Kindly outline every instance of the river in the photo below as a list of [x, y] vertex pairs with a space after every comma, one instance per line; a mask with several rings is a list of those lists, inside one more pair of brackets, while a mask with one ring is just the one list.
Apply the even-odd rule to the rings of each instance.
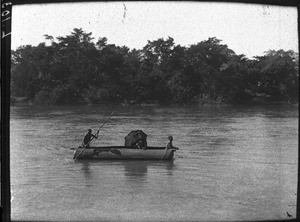
[[[286, 211], [295, 219], [296, 211], [298, 164], [298, 107], [284, 106], [195, 106], [191, 107], [99, 106], [23, 106], [11, 107], [10, 130], [12, 220], [69, 221], [176, 221], [265, 220], [288, 219]], [[101, 161], [73, 160], [73, 151], [69, 149], [80, 145], [87, 129], [97, 130], [113, 109], [114, 114], [101, 130], [99, 138], [93, 141], [93, 145], [123, 145], [125, 136], [132, 130], [140, 129], [148, 134], [148, 146], [166, 146], [168, 135], [173, 135], [173, 145], [180, 148], [175, 154], [173, 161]]]

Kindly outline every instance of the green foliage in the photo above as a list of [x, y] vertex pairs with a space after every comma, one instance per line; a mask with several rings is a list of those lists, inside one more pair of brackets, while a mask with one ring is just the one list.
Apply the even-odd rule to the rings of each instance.
[[55, 38], [45, 35], [48, 44], [42, 42], [37, 46], [22, 46], [12, 52], [11, 93], [11, 99], [17, 103], [19, 97], [38, 104], [65, 104], [84, 103], [88, 104], [101, 103], [119, 103], [125, 101], [130, 101], [138, 103], [148, 102], [171, 103], [206, 103], [210, 102], [223, 103], [246, 103], [254, 101], [257, 97], [270, 100], [297, 101], [299, 88], [299, 60], [298, 55], [292, 51], [270, 50], [265, 55], [251, 60], [242, 55], [237, 55], [218, 39], [214, 37], [187, 47], [176, 45], [173, 38], [169, 37], [165, 39], [161, 38], [147, 43], [141, 50], [131, 49], [125, 46], [121, 47], [111, 44], [107, 44], [107, 38], [101, 37], [95, 44], [91, 33], [87, 33], [81, 29], [75, 28], [70, 35]]

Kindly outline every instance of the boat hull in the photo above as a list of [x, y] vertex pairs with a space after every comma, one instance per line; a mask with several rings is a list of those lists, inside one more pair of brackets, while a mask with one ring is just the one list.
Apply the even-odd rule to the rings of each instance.
[[177, 149], [167, 149], [163, 147], [149, 147], [146, 149], [138, 149], [130, 147], [121, 147], [114, 146], [110, 147], [90, 147], [85, 149], [81, 147], [75, 148], [74, 155], [73, 159], [128, 159], [151, 160], [169, 160], [173, 159], [174, 153]]

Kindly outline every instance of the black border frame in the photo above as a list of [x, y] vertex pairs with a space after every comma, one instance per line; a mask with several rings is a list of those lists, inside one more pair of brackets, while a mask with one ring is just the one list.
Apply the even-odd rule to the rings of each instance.
[[[100, 2], [96, 0], [20, 0], [1, 0], [1, 102], [1, 153], [0, 151], [1, 159], [1, 211], [1, 221], [11, 221], [11, 205], [10, 198], [11, 200], [10, 179], [10, 154], [9, 143], [10, 129], [9, 125], [10, 121], [10, 90], [11, 48], [11, 28], [12, 6], [15, 5], [34, 4], [51, 3], [65, 3], [88, 2]], [[222, 3], [226, 2], [231, 3], [263, 4], [267, 5], [284, 6], [296, 6], [298, 11], [298, 45], [299, 43], [299, 0], [234, 0], [228, 1], [212, 1]], [[298, 194], [297, 196], [297, 202], [296, 219], [288, 220], [289, 221], [296, 221], [300, 214], [300, 199]], [[299, 193], [300, 188], [299, 181], [300, 176], [299, 172], [300, 166], [299, 159], [300, 161], [300, 151], [298, 147], [298, 176], [297, 193]], [[298, 121], [298, 130], [299, 128], [299, 119]], [[101, 1], [105, 3], [109, 1]], [[200, 0], [195, 2], [201, 2]], [[204, 2], [210, 2], [209, 0]]]

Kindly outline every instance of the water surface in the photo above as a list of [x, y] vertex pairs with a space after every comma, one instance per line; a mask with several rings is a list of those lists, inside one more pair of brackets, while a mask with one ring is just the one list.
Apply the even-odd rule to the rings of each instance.
[[[298, 139], [298, 107], [283, 106], [191, 107], [137, 107], [77, 106], [48, 107], [26, 106], [28, 107], [11, 107], [10, 131], [11, 161], [12, 220], [95, 221], [108, 220], [149, 221], [179, 221], [254, 220], [287, 219], [287, 211], [295, 217], [297, 193]], [[99, 161], [73, 160], [71, 148], [80, 145], [87, 129], [97, 130], [114, 108], [115, 113], [101, 130], [99, 139], [93, 141], [93, 145], [123, 145], [125, 136], [132, 130], [141, 129], [148, 134], [148, 146], [165, 146], [168, 141], [166, 136], [174, 135], [174, 146], [181, 148], [175, 155], [173, 161]]]

